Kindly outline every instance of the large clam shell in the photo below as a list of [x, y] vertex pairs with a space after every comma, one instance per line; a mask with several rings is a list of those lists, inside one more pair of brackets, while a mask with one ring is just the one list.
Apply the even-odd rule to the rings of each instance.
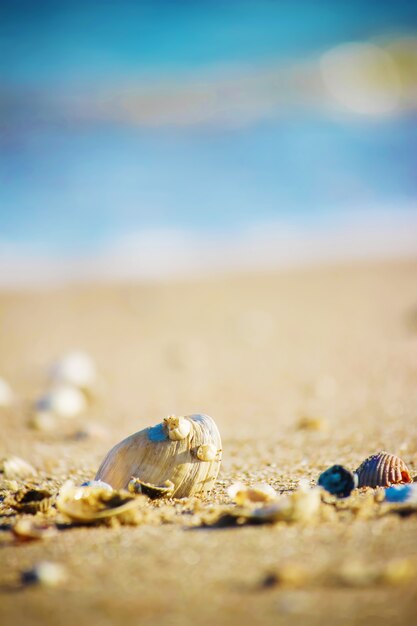
[[96, 475], [96, 480], [107, 482], [115, 489], [127, 489], [132, 477], [150, 485], [162, 485], [168, 481], [173, 482], [173, 488], [170, 494], [174, 497], [185, 497], [204, 492], [211, 489], [217, 477], [221, 462], [221, 438], [214, 420], [208, 415], [195, 414], [190, 416], [180, 417], [170, 416], [161, 423], [133, 434], [119, 443], [111, 449], [103, 461]]
[[404, 461], [395, 455], [383, 451], [376, 454], [372, 455], [365, 459], [355, 472], [358, 478], [358, 487], [388, 487], [394, 484], [410, 483], [412, 480], [410, 473]]

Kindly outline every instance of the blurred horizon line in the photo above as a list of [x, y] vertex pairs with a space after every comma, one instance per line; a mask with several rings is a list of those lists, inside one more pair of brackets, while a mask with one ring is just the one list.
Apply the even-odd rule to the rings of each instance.
[[382, 261], [417, 258], [417, 206], [387, 209], [354, 211], [330, 223], [296, 225], [284, 220], [254, 223], [231, 234], [210, 234], [193, 230], [162, 228], [140, 230], [120, 237], [88, 254], [61, 255], [24, 245], [0, 241], [0, 289], [21, 289], [41, 287], [53, 287], [96, 282], [151, 281], [205, 277], [256, 271], [267, 271], [352, 261]]

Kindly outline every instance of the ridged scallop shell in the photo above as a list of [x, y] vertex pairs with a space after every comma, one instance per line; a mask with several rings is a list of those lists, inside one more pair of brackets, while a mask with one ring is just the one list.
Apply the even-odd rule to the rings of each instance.
[[394, 484], [403, 484], [413, 482], [410, 473], [404, 461], [395, 455], [383, 451], [376, 454], [372, 455], [365, 459], [355, 472], [358, 477], [358, 487], [388, 487]]
[[[157, 486], [171, 481], [174, 487], [170, 495], [179, 498], [205, 492], [212, 488], [219, 472], [221, 461], [221, 438], [214, 420], [207, 415], [196, 414], [177, 418], [173, 416], [167, 418], [161, 423], [133, 434], [112, 448], [103, 461], [94, 479], [109, 483], [114, 489], [127, 489], [132, 478], [136, 478], [145, 483]], [[213, 446], [217, 452], [213, 459], [211, 453], [207, 460], [200, 459], [202, 446]]]

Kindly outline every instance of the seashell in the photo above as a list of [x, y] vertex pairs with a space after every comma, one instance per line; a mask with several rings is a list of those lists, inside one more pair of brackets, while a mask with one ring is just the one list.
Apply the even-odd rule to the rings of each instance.
[[88, 354], [82, 351], [72, 351], [53, 364], [50, 370], [49, 377], [52, 383], [57, 384], [62, 384], [76, 387], [85, 391], [90, 391], [95, 387], [97, 380], [97, 373], [95, 363]]
[[3, 473], [4, 477], [8, 479], [22, 479], [30, 477], [35, 476], [37, 472], [31, 465], [22, 459], [16, 456], [12, 456], [7, 458], [0, 461], [0, 472]]
[[56, 417], [50, 413], [46, 411], [41, 411], [37, 410], [32, 413], [28, 422], [28, 426], [32, 429], [41, 432], [50, 432], [56, 429], [57, 425], [58, 425]]
[[390, 487], [385, 490], [385, 501], [391, 503], [398, 503], [417, 504], [417, 484], [405, 484], [407, 485], [402, 485]]
[[143, 482], [136, 478], [132, 478], [128, 485], [128, 489], [131, 493], [142, 494], [146, 495], [151, 499], [156, 499], [162, 497], [168, 497], [172, 495], [174, 491], [174, 485], [171, 481], [167, 480], [163, 485], [158, 486]]
[[341, 465], [334, 465], [329, 468], [320, 475], [318, 481], [318, 485], [330, 493], [338, 497], [343, 498], [348, 497], [358, 484], [358, 479], [357, 475], [352, 473]]
[[35, 514], [38, 512], [45, 512], [52, 506], [52, 494], [46, 490], [42, 489], [29, 489], [23, 492], [19, 492], [16, 496], [14, 501], [10, 503], [10, 506], [17, 511], [26, 513]]
[[315, 488], [311, 489], [301, 485], [299, 489], [287, 496], [281, 497], [273, 502], [264, 506], [254, 509], [250, 507], [234, 509], [220, 515], [213, 525], [221, 527], [224, 526], [232, 526], [248, 524], [270, 524], [279, 522], [294, 523], [309, 523], [316, 520], [321, 507], [321, 488]]
[[308, 488], [301, 484], [299, 489], [270, 505], [256, 511], [258, 518], [262, 519], [266, 522], [273, 522], [284, 521], [288, 523], [300, 522], [303, 523], [308, 523], [316, 519], [318, 513], [321, 505], [321, 497], [319, 488]]
[[37, 564], [32, 568], [23, 572], [22, 571], [21, 579], [23, 584], [37, 584], [49, 587], [53, 587], [58, 586], [67, 580], [67, 572], [63, 565], [46, 561], [44, 561]]
[[412, 480], [410, 473], [404, 461], [395, 455], [383, 451], [376, 454], [372, 455], [365, 459], [355, 472], [358, 477], [358, 487], [388, 487], [394, 484], [410, 483]]
[[91, 480], [83, 483], [82, 483], [81, 487], [98, 487], [104, 489], [108, 491], [113, 491], [113, 489], [109, 484], [102, 481], [92, 480]]
[[[154, 485], [162, 485], [167, 481], [172, 481], [174, 489], [171, 495], [179, 498], [205, 492], [211, 489], [220, 469], [221, 457], [221, 441], [219, 432], [213, 419], [206, 415], [196, 414], [184, 417], [169, 416], [161, 423], [133, 434], [112, 448], [103, 461], [96, 475], [96, 480], [103, 480], [117, 489], [127, 488], [132, 478], [137, 478], [143, 483]], [[212, 450], [204, 446], [213, 446], [217, 452], [212, 460], [202, 461], [197, 454], [198, 449]]]
[[183, 417], [179, 417], [171, 415], [164, 419], [164, 425], [168, 436], [170, 440], [175, 441], [180, 441], [188, 437], [190, 433], [191, 429], [191, 423], [187, 418]]
[[64, 418], [72, 418], [78, 416], [86, 410], [87, 406], [87, 402], [85, 396], [78, 388], [67, 385], [60, 385], [50, 390], [36, 402], [34, 413], [49, 414]]
[[62, 486], [56, 502], [58, 510], [72, 520], [86, 523], [90, 523], [109, 518], [122, 516], [126, 513], [138, 508], [141, 504], [141, 499], [127, 492], [114, 490], [110, 491], [106, 488], [93, 486], [75, 486], [70, 480]]
[[6, 380], [0, 377], [0, 408], [6, 408], [13, 404], [14, 399], [14, 395], [12, 390], [10, 386]]
[[22, 541], [27, 541], [48, 538], [55, 536], [57, 533], [56, 527], [42, 522], [36, 521], [36, 522], [31, 518], [23, 518], [18, 520], [12, 528], [13, 535], [18, 539]]
[[242, 506], [252, 503], [270, 502], [277, 498], [277, 493], [269, 484], [260, 484], [250, 487], [238, 482], [237, 482], [228, 487], [227, 492], [229, 496], [237, 505]]

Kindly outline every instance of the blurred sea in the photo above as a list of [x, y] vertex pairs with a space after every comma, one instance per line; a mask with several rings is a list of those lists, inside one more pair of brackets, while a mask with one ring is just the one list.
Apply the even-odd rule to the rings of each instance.
[[359, 257], [407, 256], [417, 254], [417, 4], [410, 2], [339, 2], [218, 1], [90, 2], [8, 2], [0, 4], [0, 283], [11, 285], [72, 278], [149, 277], [238, 268], [247, 268]]

